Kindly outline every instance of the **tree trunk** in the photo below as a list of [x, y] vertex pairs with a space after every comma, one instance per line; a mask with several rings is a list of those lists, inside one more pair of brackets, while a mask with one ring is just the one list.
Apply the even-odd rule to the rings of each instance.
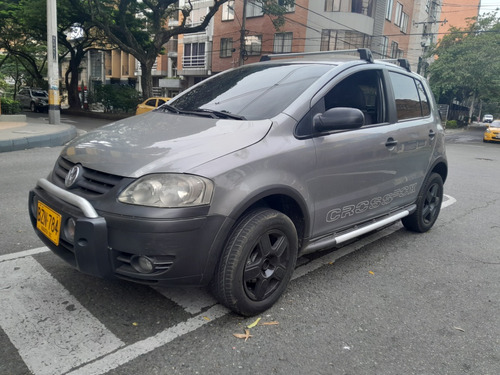
[[474, 90], [472, 98], [472, 102], [469, 109], [469, 116], [468, 123], [469, 125], [472, 121], [472, 117], [474, 109], [476, 96], [476, 92]]
[[[68, 93], [68, 103], [71, 110], [81, 110], [81, 103], [78, 90], [79, 86], [78, 85], [78, 68], [80, 64], [81, 59], [77, 62], [76, 56], [72, 56], [70, 61], [69, 68], [66, 74], [66, 85]], [[71, 77], [69, 78], [69, 74]]]
[[148, 98], [153, 96], [153, 88], [152, 71], [152, 67], [155, 61], [156, 57], [151, 61], [140, 62], [141, 70], [141, 81], [142, 95], [144, 100]]

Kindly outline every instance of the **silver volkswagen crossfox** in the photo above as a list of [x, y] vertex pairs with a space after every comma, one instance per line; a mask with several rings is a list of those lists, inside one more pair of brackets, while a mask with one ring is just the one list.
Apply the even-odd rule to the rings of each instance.
[[198, 84], [152, 112], [122, 120], [95, 130], [75, 139], [65, 147], [48, 177], [40, 179], [29, 195], [29, 212], [34, 229], [44, 244], [73, 267], [84, 273], [100, 277], [115, 278], [151, 285], [210, 286], [215, 297], [224, 305], [243, 316], [255, 315], [271, 307], [283, 293], [293, 273], [297, 258], [307, 253], [327, 249], [400, 220], [410, 231], [425, 232], [431, 228], [439, 215], [447, 172], [443, 129], [435, 101], [425, 79], [411, 72], [406, 60], [392, 62], [373, 60], [370, 50], [360, 49], [358, 59], [345, 52], [267, 56], [264, 61], [223, 72]]

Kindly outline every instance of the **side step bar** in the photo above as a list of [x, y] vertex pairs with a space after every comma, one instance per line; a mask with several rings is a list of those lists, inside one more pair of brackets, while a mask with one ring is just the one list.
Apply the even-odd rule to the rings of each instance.
[[416, 205], [412, 205], [403, 210], [384, 218], [371, 223], [340, 234], [336, 234], [326, 237], [324, 237], [313, 242], [309, 242], [300, 252], [300, 255], [302, 255], [320, 250], [329, 248], [375, 230], [382, 228], [399, 220], [411, 214], [416, 209]]

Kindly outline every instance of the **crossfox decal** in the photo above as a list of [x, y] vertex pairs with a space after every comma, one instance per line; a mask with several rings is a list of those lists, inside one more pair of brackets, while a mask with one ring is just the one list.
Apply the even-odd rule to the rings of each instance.
[[356, 204], [349, 205], [339, 208], [335, 208], [329, 211], [326, 216], [326, 222], [332, 222], [352, 216], [356, 214], [360, 214], [368, 210], [374, 209], [382, 205], [386, 205], [393, 201], [393, 199], [407, 196], [416, 192], [416, 183], [405, 186], [383, 196], [377, 196], [369, 200], [362, 201]]

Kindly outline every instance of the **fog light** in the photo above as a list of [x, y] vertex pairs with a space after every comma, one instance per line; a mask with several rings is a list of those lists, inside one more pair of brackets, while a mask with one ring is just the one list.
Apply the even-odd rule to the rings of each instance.
[[73, 218], [69, 218], [66, 222], [66, 224], [64, 228], [64, 232], [66, 239], [70, 240], [68, 241], [74, 242], [76, 223], [76, 222]]
[[137, 256], [132, 258], [131, 263], [132, 266], [137, 272], [142, 273], [151, 273], [155, 271], [155, 265], [153, 260], [145, 256]]

